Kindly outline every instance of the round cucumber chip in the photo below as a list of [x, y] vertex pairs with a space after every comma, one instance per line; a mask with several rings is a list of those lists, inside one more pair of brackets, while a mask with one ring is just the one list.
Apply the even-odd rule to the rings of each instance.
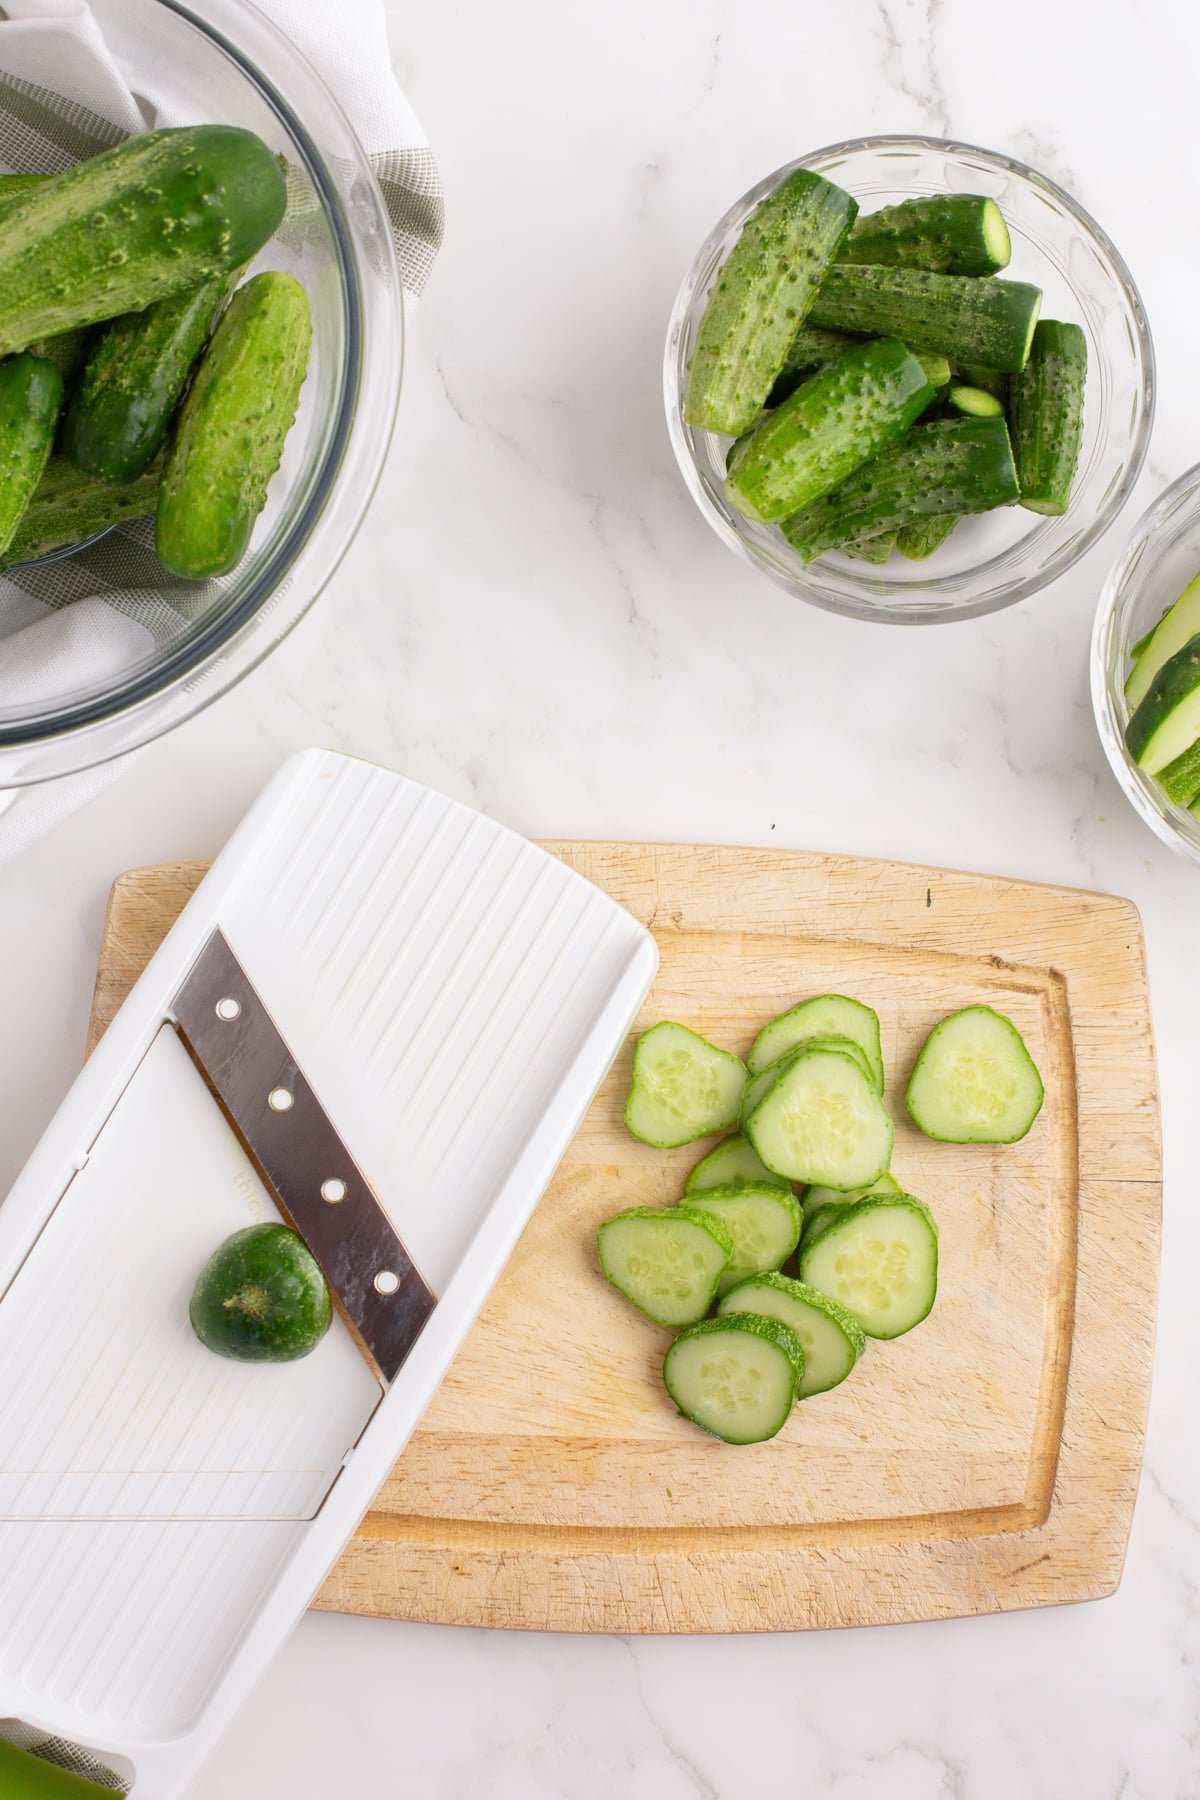
[[758, 1035], [747, 1060], [751, 1076], [773, 1064], [805, 1040], [829, 1038], [848, 1039], [859, 1046], [866, 1058], [880, 1092], [883, 1087], [883, 1066], [878, 1015], [872, 1009], [856, 999], [836, 994], [815, 996], [795, 1006], [769, 1023]]
[[932, 1309], [937, 1292], [938, 1239], [936, 1226], [927, 1208], [911, 1195], [873, 1197], [843, 1208], [802, 1248], [799, 1267], [802, 1281], [834, 1299], [856, 1317], [867, 1336], [883, 1339], [897, 1338], [922, 1321]]
[[790, 1190], [774, 1182], [760, 1183], [740, 1182], [692, 1194], [688, 1200], [688, 1207], [717, 1219], [732, 1239], [732, 1255], [718, 1282], [717, 1294], [751, 1274], [778, 1269], [799, 1243], [802, 1216], [800, 1207]]
[[689, 1195], [733, 1182], [746, 1181], [785, 1185], [768, 1170], [746, 1139], [739, 1134], [734, 1134], [721, 1142], [691, 1170], [685, 1184], [685, 1194]]
[[683, 1025], [665, 1020], [641, 1035], [634, 1052], [631, 1086], [624, 1114], [626, 1127], [633, 1136], [655, 1148], [674, 1148], [736, 1125], [747, 1073], [740, 1059], [717, 1047]]
[[600, 1225], [597, 1242], [600, 1266], [608, 1281], [652, 1322], [674, 1330], [702, 1319], [715, 1297], [719, 1280], [730, 1261], [732, 1239], [719, 1218], [691, 1210], [646, 1207], [626, 1211]]
[[1007, 1144], [1023, 1139], [1035, 1122], [1044, 1100], [1043, 1082], [1021, 1035], [1011, 1021], [989, 1007], [977, 1004], [950, 1015], [932, 1030], [918, 1057], [906, 1091], [906, 1104], [913, 1121], [926, 1136], [938, 1141], [969, 1144]]
[[779, 1320], [793, 1331], [804, 1351], [805, 1365], [797, 1396], [801, 1400], [832, 1389], [850, 1374], [865, 1346], [865, 1335], [856, 1318], [836, 1301], [816, 1289], [775, 1272], [749, 1278], [728, 1291], [719, 1304], [718, 1315], [732, 1315], [744, 1312]]
[[889, 1169], [895, 1128], [877, 1090], [856, 1059], [841, 1050], [828, 1049], [802, 1054], [782, 1073], [744, 1121], [743, 1130], [766, 1165], [788, 1180], [818, 1184], [842, 1190], [870, 1186]]
[[726, 1443], [742, 1445], [765, 1441], [778, 1433], [792, 1410], [805, 1367], [804, 1351], [794, 1332], [780, 1320], [744, 1313], [704, 1321], [678, 1336], [667, 1351], [663, 1368], [664, 1384], [679, 1413]]

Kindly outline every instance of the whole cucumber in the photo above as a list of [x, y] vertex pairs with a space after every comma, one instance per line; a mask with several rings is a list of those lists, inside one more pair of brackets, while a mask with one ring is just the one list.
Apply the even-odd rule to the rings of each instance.
[[115, 525], [154, 514], [160, 470], [157, 464], [134, 482], [120, 486], [98, 482], [80, 472], [61, 455], [53, 454], [0, 562], [2, 568], [36, 561], [52, 552], [82, 543]]
[[1023, 507], [1045, 515], [1058, 516], [1066, 513], [1081, 448], [1087, 365], [1086, 335], [1078, 324], [1046, 319], [1036, 326], [1027, 367], [1010, 382], [1009, 414]]
[[731, 505], [750, 520], [772, 522], [811, 504], [904, 433], [933, 399], [933, 390], [920, 363], [897, 338], [884, 338], [854, 345], [829, 366], [811, 376], [740, 441], [725, 479], [724, 492]]
[[304, 289], [292, 276], [279, 272], [263, 272], [238, 289], [221, 318], [181, 410], [167, 458], [157, 507], [156, 544], [160, 559], [171, 571], [191, 579], [230, 571], [244, 554], [292, 425], [307, 367], [312, 332], [310, 307]]
[[[85, 329], [78, 329], [30, 344], [26, 347], [34, 354], [54, 363], [65, 383], [70, 381], [83, 362], [89, 335]], [[24, 174], [0, 174], [0, 219], [18, 198], [52, 178], [47, 175], [28, 173]]]
[[848, 477], [837, 489], [782, 521], [780, 530], [805, 563], [851, 540], [899, 530], [919, 518], [933, 514], [958, 514], [987, 511], [1015, 500], [1019, 491], [1008, 432], [1002, 419], [955, 418], [918, 425]]
[[160, 130], [138, 136], [18, 195], [4, 211], [0, 245], [0, 355], [71, 329], [143, 309], [157, 301], [241, 265], [258, 251], [282, 219], [286, 202], [286, 183], [274, 155], [256, 134], [233, 126], [208, 125]]
[[64, 420], [62, 447], [68, 459], [84, 472], [111, 483], [132, 481], [147, 468], [161, 446], [192, 367], [208, 337], [229, 285], [229, 277], [222, 273], [182, 293], [157, 302], [142, 312], [124, 315], [101, 328], [70, 401]]
[[8, 549], [50, 457], [63, 396], [63, 379], [52, 363], [24, 352], [0, 361], [0, 556]]
[[900, 337], [914, 350], [935, 350], [958, 364], [974, 364], [998, 371], [1017, 372], [1025, 366], [1042, 297], [1040, 290], [1032, 285], [1000, 278], [986, 279], [875, 265], [839, 264], [829, 270], [810, 312], [810, 322], [823, 328]]
[[701, 429], [738, 436], [750, 427], [769, 394], [821, 282], [858, 211], [852, 196], [809, 169], [797, 169], [759, 203], [744, 225], [738, 241], [725, 260], [708, 295], [690, 365], [685, 410], [687, 422]]

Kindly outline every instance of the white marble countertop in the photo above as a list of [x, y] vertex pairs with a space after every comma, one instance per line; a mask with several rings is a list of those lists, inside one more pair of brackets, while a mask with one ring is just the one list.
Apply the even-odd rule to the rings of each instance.
[[[273, 661], [0, 875], [0, 1193], [14, 1176], [78, 1066], [106, 891], [124, 866], [212, 853], [287, 751], [317, 741], [400, 767], [532, 834], [726, 841], [853, 851], [1114, 890], [1139, 903], [1148, 938], [1165, 1116], [1167, 1189], [1159, 1348], [1147, 1465], [1120, 1592], [1093, 1606], [885, 1630], [738, 1639], [563, 1639], [310, 1616], [194, 1790], [195, 1800], [406, 1794], [425, 1800], [757, 1800], [767, 1792], [859, 1800], [1172, 1800], [1200, 1794], [1200, 1433], [1196, 1429], [1200, 1151], [1190, 1142], [1200, 970], [1200, 872], [1167, 853], [1132, 814], [1110, 775], [1092, 725], [1087, 688], [1088, 630], [1102, 576], [1143, 505], [1199, 454], [1200, 364], [1195, 353], [1200, 151], [1194, 120], [1200, 13], [1182, 0], [1011, 0], [1001, 13], [974, 0], [666, 0], [594, 6], [397, 5], [392, 23], [399, 73], [438, 150], [448, 191], [449, 234], [413, 336], [397, 441], [368, 521], [330, 590]], [[1124, 518], [1070, 577], [1033, 600], [984, 622], [905, 632], [841, 621], [791, 600], [739, 565], [699, 519], [672, 464], [658, 398], [662, 331], [676, 284], [707, 227], [741, 190], [797, 151], [861, 132], [908, 129], [947, 133], [1018, 154], [1068, 185], [1110, 232], [1140, 281], [1158, 344], [1161, 401], [1149, 468]]]

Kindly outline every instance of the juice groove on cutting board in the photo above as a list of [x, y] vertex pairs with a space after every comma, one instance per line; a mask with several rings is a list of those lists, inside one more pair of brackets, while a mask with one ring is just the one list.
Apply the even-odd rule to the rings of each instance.
[[[936, 1309], [919, 1331], [890, 1345], [873, 1344], [847, 1384], [800, 1407], [777, 1440], [748, 1450], [724, 1447], [675, 1416], [658, 1377], [668, 1337], [638, 1317], [594, 1270], [595, 1225], [622, 1206], [673, 1202], [706, 1143], [663, 1154], [634, 1143], [621, 1127], [630, 1051], [627, 1045], [421, 1426], [317, 1599], [327, 1609], [464, 1624], [626, 1632], [789, 1629], [940, 1617], [1098, 1597], [1119, 1581], [1140, 1466], [1154, 1336], [1161, 1193], [1158, 1102], [1140, 921], [1132, 904], [1109, 896], [839, 856], [707, 847], [553, 843], [549, 847], [652, 927], [662, 970], [637, 1028], [674, 1016], [742, 1055], [766, 1019], [809, 993], [837, 990], [863, 997], [881, 1016], [898, 1179], [931, 1204], [941, 1227], [941, 1288]], [[904, 1114], [903, 1086], [926, 1031], [947, 1012], [981, 999], [1014, 1018], [1046, 1079], [1047, 1103], [1027, 1140], [1008, 1148], [956, 1147], [925, 1141]], [[89, 1040], [91, 1048], [205, 870], [179, 863], [120, 876], [110, 898]]]

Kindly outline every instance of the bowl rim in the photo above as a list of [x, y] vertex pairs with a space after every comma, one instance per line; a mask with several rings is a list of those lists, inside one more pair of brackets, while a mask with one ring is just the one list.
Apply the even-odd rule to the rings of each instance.
[[[1064, 576], [1116, 521], [1140, 476], [1149, 447], [1157, 405], [1156, 357], [1145, 305], [1128, 265], [1105, 231], [1080, 202], [1050, 178], [1013, 156], [959, 139], [916, 133], [870, 134], [833, 143], [796, 157], [762, 178], [732, 203], [704, 238], [678, 288], [668, 321], [663, 362], [664, 407], [673, 452], [693, 501], [716, 534], [740, 559], [786, 592], [831, 613], [868, 622], [898, 625], [934, 625], [984, 617], [1018, 603]], [[1069, 555], [1051, 574], [1031, 574], [995, 596], [946, 606], [897, 610], [832, 594], [805, 579], [803, 572], [790, 576], [763, 563], [709, 495], [700, 477], [683, 416], [683, 390], [678, 378], [677, 340], [697, 286], [697, 269], [741, 216], [796, 169], [825, 164], [852, 153], [883, 151], [910, 146], [951, 155], [967, 155], [1015, 175], [1059, 203], [1102, 251], [1114, 269], [1134, 331], [1143, 377], [1136, 421], [1130, 436], [1130, 456], [1122, 477], [1099, 510], [1069, 546]], [[921, 592], [916, 584], [901, 591], [910, 596]], [[860, 579], [885, 591], [864, 574]]]
[[[1095, 613], [1090, 643], [1090, 685], [1093, 714], [1098, 736], [1118, 785], [1141, 818], [1167, 847], [1192, 861], [1200, 861], [1200, 824], [1188, 827], [1186, 809], [1175, 808], [1153, 780], [1136, 767], [1126, 752], [1122, 720], [1117, 715], [1110, 683], [1106, 647], [1117, 604], [1134, 562], [1161, 527], [1163, 520], [1187, 496], [1200, 500], [1200, 461], [1190, 466], [1155, 497], [1142, 514], [1106, 578]], [[1173, 815], [1179, 811], [1183, 816], [1177, 821]]]
[[[31, 786], [118, 758], [187, 720], [252, 671], [273, 652], [313, 604], [347, 552], [376, 489], [394, 429], [403, 369], [405, 323], [402, 285], [390, 230], [380, 234], [394, 301], [398, 340], [394, 390], [386, 399], [372, 466], [345, 512], [338, 543], [301, 599], [293, 595], [249, 654], [226, 669], [226, 679], [209, 684], [202, 677], [221, 654], [237, 648], [272, 611], [271, 600], [286, 589], [300, 559], [311, 542], [346, 461], [363, 379], [364, 305], [353, 232], [330, 167], [309, 130], [279, 88], [221, 26], [181, 0], [151, 0], [201, 34], [222, 53], [263, 100], [291, 137], [328, 222], [343, 310], [344, 347], [335, 414], [300, 513], [246, 591], [123, 686], [11, 724], [0, 720], [0, 759], [25, 750], [57, 752], [53, 767], [0, 764], [0, 788]], [[268, 16], [253, 8], [254, 28], [314, 85], [359, 155], [362, 174], [372, 182], [378, 211], [386, 222], [386, 209], [356, 132], [317, 69]], [[119, 742], [95, 742], [96, 736], [174, 700], [169, 716], [154, 714], [147, 729]], [[236, 12], [245, 0], [226, 0]]]

